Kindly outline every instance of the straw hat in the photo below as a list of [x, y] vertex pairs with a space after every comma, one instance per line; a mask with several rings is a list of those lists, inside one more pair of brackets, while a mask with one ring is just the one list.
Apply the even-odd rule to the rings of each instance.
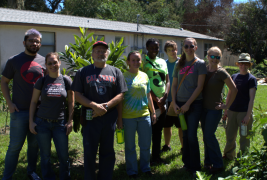
[[237, 62], [234, 64], [238, 66], [238, 63], [250, 63], [252, 65], [254, 64], [251, 62], [251, 58], [249, 54], [247, 53], [242, 53], [239, 55], [239, 59], [238, 62]]

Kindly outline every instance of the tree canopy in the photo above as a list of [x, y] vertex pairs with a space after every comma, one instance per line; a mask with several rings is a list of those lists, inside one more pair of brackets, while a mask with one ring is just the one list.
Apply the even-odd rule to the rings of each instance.
[[239, 54], [243, 52], [249, 53], [255, 60], [257, 64], [262, 62], [265, 63], [264, 60], [267, 56], [267, 42], [266, 44], [267, 36], [267, 0], [255, 0], [257, 1], [252, 1], [248, 3], [244, 3], [236, 5], [234, 13], [231, 16], [231, 24], [228, 32], [225, 37], [226, 43], [233, 55], [234, 54]]

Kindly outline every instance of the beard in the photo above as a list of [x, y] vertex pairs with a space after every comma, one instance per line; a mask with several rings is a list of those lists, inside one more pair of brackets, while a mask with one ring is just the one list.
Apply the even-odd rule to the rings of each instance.
[[35, 46], [37, 47], [32, 46], [31, 48], [31, 46], [26, 44], [25, 47], [27, 50], [29, 52], [33, 54], [37, 53], [39, 51], [40, 47], [41, 46]]
[[107, 57], [105, 58], [97, 58], [93, 59], [95, 63], [96, 62], [102, 62], [102, 63], [107, 61], [108, 58]]

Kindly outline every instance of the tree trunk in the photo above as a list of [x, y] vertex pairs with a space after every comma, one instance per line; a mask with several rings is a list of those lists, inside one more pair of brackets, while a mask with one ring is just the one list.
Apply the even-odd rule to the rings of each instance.
[[21, 9], [19, 10], [24, 9], [24, 4], [25, 0], [8, 0], [8, 7], [14, 9]]

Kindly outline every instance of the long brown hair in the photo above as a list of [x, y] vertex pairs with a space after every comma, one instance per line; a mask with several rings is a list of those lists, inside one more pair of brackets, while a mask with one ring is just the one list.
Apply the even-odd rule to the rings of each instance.
[[[186, 55], [183, 50], [182, 53], [181, 58], [180, 58], [176, 67], [177, 69], [181, 69], [185, 64], [186, 60]], [[187, 38], [183, 40], [183, 46], [185, 42], [186, 41], [193, 40], [194, 45], [197, 46], [197, 42], [196, 41], [194, 38]], [[196, 57], [196, 54], [195, 55]]]

